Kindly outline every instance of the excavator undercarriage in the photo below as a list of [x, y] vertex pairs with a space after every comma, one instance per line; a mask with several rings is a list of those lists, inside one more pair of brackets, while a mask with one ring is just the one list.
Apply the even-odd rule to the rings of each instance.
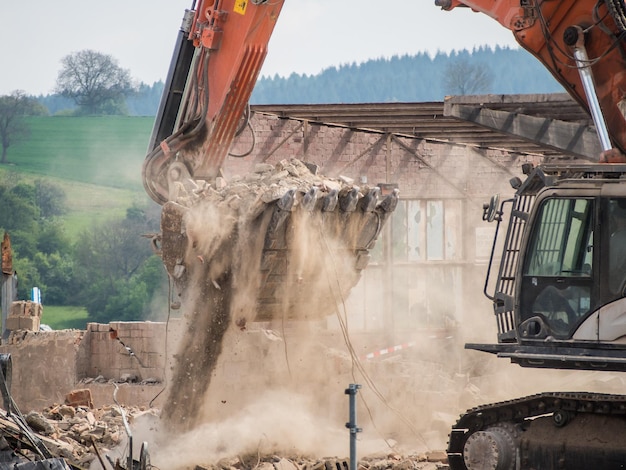
[[480, 406], [466, 412], [453, 427], [450, 436], [448, 451], [449, 466], [453, 470], [465, 469], [472, 470], [484, 469], [501, 470], [535, 469], [548, 470], [565, 469], [569, 470], [608, 469], [622, 469], [626, 460], [626, 449], [623, 444], [623, 437], [626, 430], [626, 396], [579, 392], [544, 393], [494, 404]]

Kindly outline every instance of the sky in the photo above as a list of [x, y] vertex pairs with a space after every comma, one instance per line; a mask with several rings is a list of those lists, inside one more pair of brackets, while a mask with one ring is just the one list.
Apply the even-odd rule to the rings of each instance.
[[[120, 66], [128, 70], [135, 81], [149, 84], [165, 79], [178, 29], [185, 9], [191, 7], [191, 0], [110, 0], [93, 3], [82, 0], [0, 0], [0, 96], [20, 89], [31, 95], [52, 93], [63, 57], [77, 51], [90, 49], [113, 56]], [[502, 46], [517, 47], [511, 32], [484, 15], [462, 8], [447, 12], [436, 7], [433, 0], [286, 0], [269, 45], [269, 52], [261, 74], [266, 76], [298, 74], [316, 74], [329, 67], [381, 58], [424, 52], [432, 55], [482, 46]]]

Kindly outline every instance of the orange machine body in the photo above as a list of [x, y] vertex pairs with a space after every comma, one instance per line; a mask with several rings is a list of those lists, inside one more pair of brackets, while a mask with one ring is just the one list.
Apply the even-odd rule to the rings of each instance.
[[[181, 42], [180, 51], [175, 51], [170, 70], [173, 80], [169, 76], [153, 135], [153, 141], [143, 168], [144, 185], [149, 195], [156, 201], [162, 204], [169, 200], [172, 182], [187, 176], [197, 180], [212, 180], [218, 175], [245, 114], [246, 108], [266, 56], [269, 41], [285, 0], [199, 0], [197, 9], [187, 11], [194, 16]], [[168, 123], [162, 128], [156, 129], [164, 118]], [[175, 96], [171, 104], [163, 105], [169, 97]]]
[[567, 28], [573, 26], [580, 26], [585, 32], [585, 43], [600, 105], [614, 146], [626, 152], [626, 121], [622, 110], [626, 104], [623, 102], [626, 89], [626, 59], [624, 33], [611, 14], [606, 3], [593, 0], [520, 0], [452, 0], [438, 3], [447, 11], [461, 5], [488, 15], [513, 32], [518, 43], [540, 60], [543, 64], [563, 86], [569, 94], [588, 110], [589, 106], [573, 56], [571, 48], [565, 44], [563, 37]]

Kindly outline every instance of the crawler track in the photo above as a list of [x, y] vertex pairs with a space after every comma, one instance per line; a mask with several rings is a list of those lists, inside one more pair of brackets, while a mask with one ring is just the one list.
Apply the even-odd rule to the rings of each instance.
[[[564, 465], [567, 455], [571, 461], [580, 453], [593, 454], [594, 462], [602, 461], [602, 468], [623, 468], [623, 449], [611, 447], [609, 443], [602, 451], [584, 441], [571, 443], [573, 434], [586, 435], [589, 440], [610, 441], [604, 434], [615, 428], [604, 425], [608, 420], [621, 432], [622, 426], [626, 431], [626, 396], [620, 395], [578, 392], [554, 392], [534, 395], [498, 403], [480, 406], [467, 411], [452, 428], [447, 451], [451, 470], [467, 470], [466, 461], [466, 444], [472, 434], [485, 430], [516, 426], [517, 431], [510, 433], [510, 440], [515, 442], [515, 464], [493, 467], [497, 470], [501, 468], [574, 468], [570, 464]], [[535, 461], [539, 453], [545, 460], [539, 463]], [[545, 426], [548, 419], [551, 429]], [[549, 438], [545, 439], [546, 428]], [[542, 424], [542, 417], [547, 417]]]

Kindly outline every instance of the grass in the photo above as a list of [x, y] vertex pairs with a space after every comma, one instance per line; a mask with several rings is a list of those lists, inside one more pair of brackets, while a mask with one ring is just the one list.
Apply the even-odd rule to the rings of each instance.
[[150, 117], [105, 116], [99, 117], [28, 117], [27, 122], [30, 128], [30, 138], [16, 144], [9, 148], [8, 160], [16, 171], [109, 187], [142, 191], [141, 168], [145, 155], [153, 121]]
[[[53, 182], [63, 189], [67, 197], [68, 212], [63, 218], [65, 232], [75, 241], [81, 232], [97, 223], [124, 216], [127, 209], [135, 203], [143, 203], [148, 200], [141, 179], [141, 170], [154, 118], [137, 117], [107, 116], [103, 117], [27, 117], [30, 137], [9, 147], [7, 165], [0, 165], [0, 180], [32, 182], [37, 179], [44, 178]], [[77, 306], [44, 306], [42, 322], [54, 329], [85, 329], [89, 318], [85, 308]]]
[[87, 322], [89, 321], [86, 309], [82, 307], [70, 306], [44, 306], [41, 323], [50, 326], [53, 330], [68, 329], [86, 329]]
[[124, 216], [126, 209], [135, 203], [142, 203], [148, 200], [141, 181], [141, 169], [154, 118], [146, 117], [106, 116], [98, 117], [56, 117], [28, 117], [27, 122], [30, 129], [30, 138], [9, 147], [8, 164], [0, 167], [0, 173], [9, 178], [19, 177], [29, 180], [45, 177], [60, 186], [67, 195], [68, 214], [63, 217], [66, 232], [73, 240], [85, 229], [98, 222]]

